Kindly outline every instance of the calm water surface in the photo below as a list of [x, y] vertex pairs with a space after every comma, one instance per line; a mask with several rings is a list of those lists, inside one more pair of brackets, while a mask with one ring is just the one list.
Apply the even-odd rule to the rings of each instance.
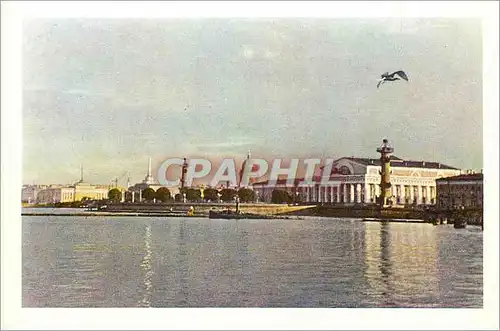
[[122, 217], [76, 217], [55, 216], [47, 217], [23, 216], [23, 307], [482, 307], [482, 284], [483, 236], [480, 228], [455, 229], [451, 226], [434, 226], [426, 224], [368, 223], [347, 219], [307, 218], [303, 220], [211, 220], [202, 218]]

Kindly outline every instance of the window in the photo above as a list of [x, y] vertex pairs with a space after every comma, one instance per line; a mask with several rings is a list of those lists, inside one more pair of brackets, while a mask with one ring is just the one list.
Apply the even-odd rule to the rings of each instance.
[[340, 174], [345, 175], [350, 175], [351, 173], [348, 167], [346, 166], [341, 166], [338, 171]]

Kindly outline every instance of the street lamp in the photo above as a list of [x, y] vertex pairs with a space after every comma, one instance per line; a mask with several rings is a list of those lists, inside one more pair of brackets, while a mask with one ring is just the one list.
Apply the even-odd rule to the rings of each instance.
[[295, 192], [296, 196], [295, 203], [297, 203], [298, 205], [299, 201], [299, 194], [301, 194], [297, 191]]
[[186, 197], [186, 193], [183, 193], [183, 202], [186, 203], [187, 202]]
[[240, 212], [239, 211], [239, 198], [240, 197], [236, 196], [234, 198], [236, 206], [236, 213]]

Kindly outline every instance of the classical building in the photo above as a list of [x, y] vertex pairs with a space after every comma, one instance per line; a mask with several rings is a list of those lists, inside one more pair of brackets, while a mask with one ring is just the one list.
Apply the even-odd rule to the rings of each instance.
[[144, 179], [141, 183], [137, 183], [134, 185], [128, 188], [129, 193], [126, 194], [130, 194], [130, 200], [134, 202], [137, 201], [142, 201], [142, 191], [148, 188], [152, 188], [155, 192], [156, 191], [163, 185], [161, 185], [156, 181], [152, 175], [151, 166], [151, 158], [149, 158], [148, 165], [148, 170], [146, 175]]
[[469, 173], [451, 177], [436, 179], [437, 195], [437, 207], [445, 209], [463, 207], [475, 207], [482, 208], [483, 204], [483, 173], [477, 173], [469, 172]]
[[81, 170], [81, 179], [73, 185], [66, 186], [60, 185], [51, 185], [39, 191], [36, 198], [36, 202], [42, 204], [48, 203], [69, 202], [80, 201], [85, 198], [86, 199], [99, 200], [108, 198], [109, 186], [94, 185], [84, 182], [83, 177], [83, 167]]
[[88, 199], [99, 200], [108, 198], [108, 192], [109, 188], [107, 186], [93, 185], [83, 182], [79, 182], [70, 186], [52, 185], [38, 192], [36, 202], [41, 204], [48, 203], [69, 202], [80, 201], [85, 198]]
[[[268, 180], [252, 184], [261, 201], [270, 201], [273, 189], [285, 189], [294, 197], [296, 201], [320, 203], [361, 204], [374, 204], [380, 195], [381, 169], [380, 159], [348, 157], [343, 157], [334, 161], [331, 165], [332, 171], [327, 185], [322, 184], [319, 176], [314, 177], [312, 184], [304, 187], [299, 184], [303, 179], [296, 179], [293, 184], [287, 184], [285, 180], [280, 180], [274, 185], [270, 186]], [[390, 156], [390, 189], [391, 195], [388, 199], [392, 205], [428, 204], [436, 204], [436, 179], [458, 175], [461, 173], [460, 169], [436, 162], [402, 160], [395, 156]]]
[[24, 185], [23, 184], [21, 196], [22, 194], [21, 201], [24, 203], [31, 204], [36, 202], [39, 191], [40, 192], [48, 187], [47, 185]]

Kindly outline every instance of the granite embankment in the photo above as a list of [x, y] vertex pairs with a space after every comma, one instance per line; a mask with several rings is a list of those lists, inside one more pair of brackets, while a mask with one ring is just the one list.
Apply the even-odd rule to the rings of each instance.
[[[203, 216], [208, 214], [210, 210], [219, 210], [228, 209], [235, 210], [235, 204], [226, 204], [192, 203], [182, 204], [176, 203], [178, 204], [116, 204], [107, 206], [106, 212], [125, 213], [140, 213], [161, 214], [173, 212], [174, 213], [186, 213], [190, 207], [193, 207], [195, 215]], [[309, 209], [315, 209], [317, 205], [297, 205], [275, 204], [245, 204], [243, 203], [239, 205], [239, 210], [244, 213], [249, 213], [263, 215], [299, 215], [301, 211]], [[315, 213], [310, 211], [309, 215], [313, 215]]]

